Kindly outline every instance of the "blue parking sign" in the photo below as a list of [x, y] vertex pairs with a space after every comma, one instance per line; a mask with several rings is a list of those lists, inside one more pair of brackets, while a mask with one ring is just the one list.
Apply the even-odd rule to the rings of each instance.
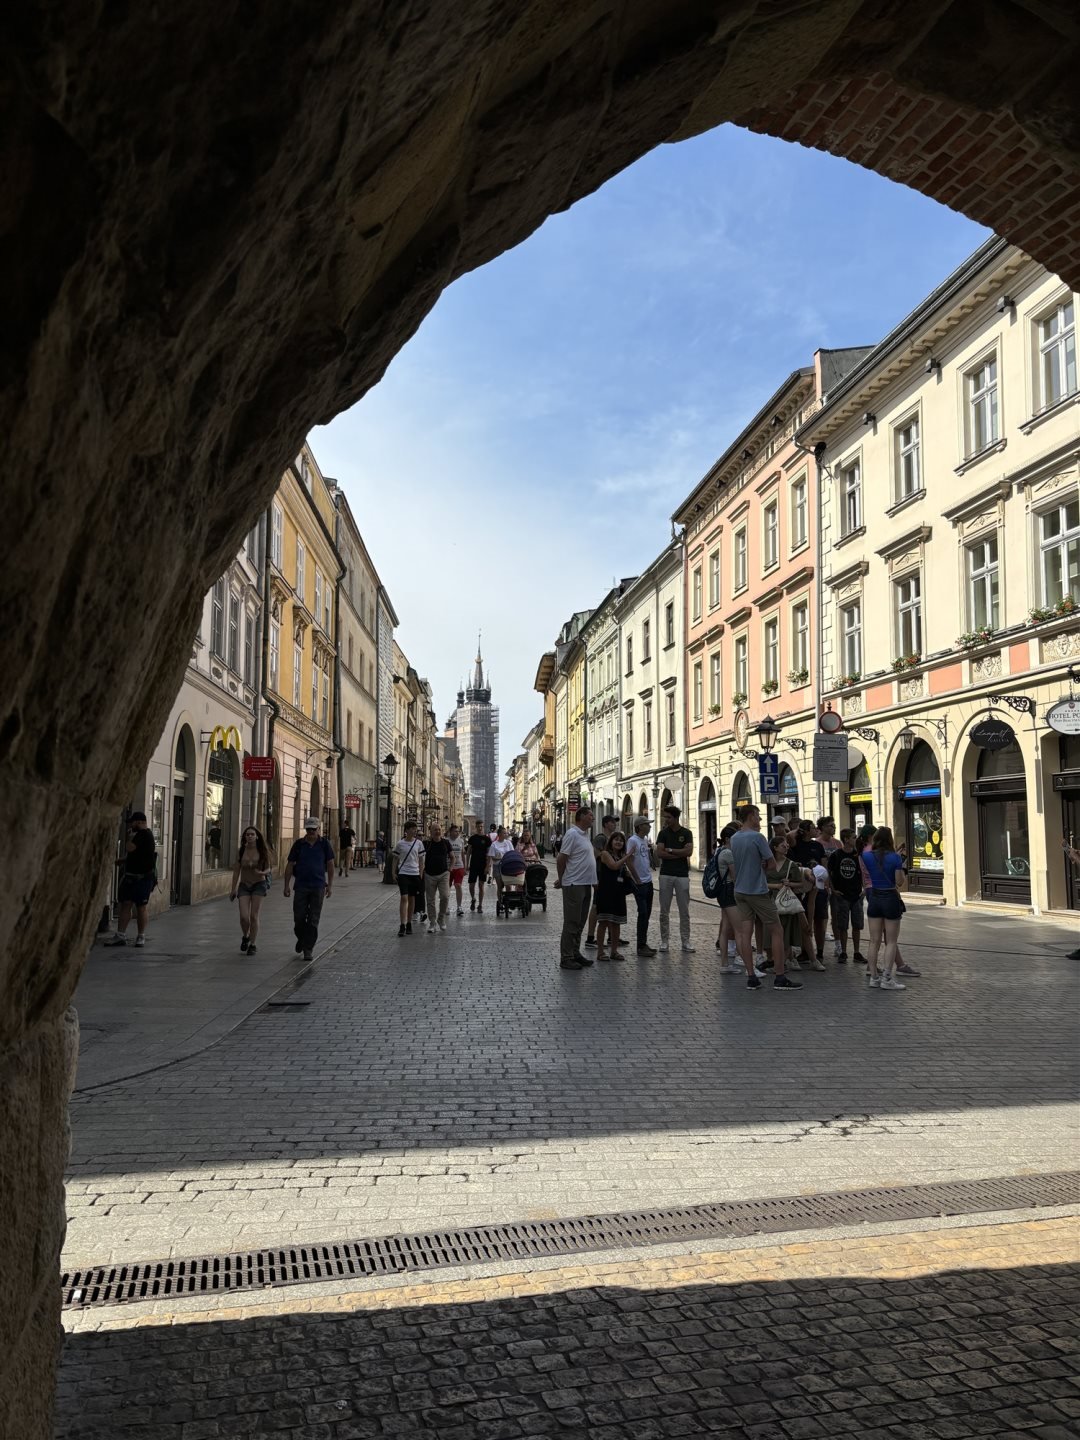
[[762, 754], [758, 756], [760, 798], [764, 802], [779, 796], [779, 765], [777, 757], [773, 754]]

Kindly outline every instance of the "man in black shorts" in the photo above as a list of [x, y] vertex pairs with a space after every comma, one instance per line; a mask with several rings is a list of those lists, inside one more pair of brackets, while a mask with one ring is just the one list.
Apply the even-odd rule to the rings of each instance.
[[123, 867], [118, 893], [118, 923], [116, 932], [104, 943], [108, 946], [126, 945], [126, 931], [134, 907], [137, 922], [136, 947], [142, 947], [145, 943], [149, 899], [157, 884], [156, 867], [156, 847], [154, 837], [148, 826], [145, 813], [136, 810], [131, 816], [126, 845], [126, 852], [120, 863]]
[[[468, 839], [469, 870], [468, 881], [470, 896], [470, 910], [482, 912], [483, 898], [487, 872], [488, 854], [491, 844], [491, 839], [484, 831], [482, 821], [476, 821], [474, 833]], [[476, 888], [479, 883], [479, 903], [477, 905]]]
[[863, 882], [859, 857], [855, 849], [855, 832], [849, 828], [840, 832], [841, 848], [830, 852], [827, 863], [833, 894], [833, 920], [837, 963], [847, 963], [847, 935], [850, 924], [856, 962], [866, 962], [860, 951], [861, 934], [863, 929], [864, 901]]

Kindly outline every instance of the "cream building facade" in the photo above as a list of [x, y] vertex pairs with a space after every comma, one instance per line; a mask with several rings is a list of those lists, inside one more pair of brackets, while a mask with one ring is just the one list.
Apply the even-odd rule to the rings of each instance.
[[686, 736], [682, 690], [685, 638], [683, 599], [684, 549], [681, 538], [674, 538], [636, 580], [626, 586], [615, 602], [615, 616], [618, 624], [622, 679], [619, 792], [622, 828], [629, 833], [635, 814], [645, 814], [655, 821], [663, 807], [671, 802], [683, 810], [687, 788]]
[[633, 576], [612, 588], [592, 613], [582, 632], [585, 653], [586, 715], [586, 784], [590, 800], [597, 815], [619, 815], [621, 808], [620, 775], [621, 701], [620, 631], [616, 615], [616, 601], [633, 582]]
[[1069, 692], [1069, 667], [1080, 663], [1080, 420], [1075, 337], [1076, 294], [1009, 244], [994, 238], [982, 247], [870, 353], [799, 431], [799, 442], [817, 452], [822, 511], [820, 588], [824, 703], [840, 712], [862, 762], [832, 794], [839, 824], [862, 819], [888, 824], [909, 847], [912, 889], [960, 905], [1080, 909], [1080, 888], [1061, 855], [1061, 835], [1080, 832], [1080, 739], [1061, 735], [1047, 724], [1047, 709]]

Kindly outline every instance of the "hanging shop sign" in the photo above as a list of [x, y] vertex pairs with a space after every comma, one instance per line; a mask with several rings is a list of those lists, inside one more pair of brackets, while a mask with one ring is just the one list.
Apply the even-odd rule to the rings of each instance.
[[271, 756], [260, 756], [246, 755], [242, 762], [243, 779], [255, 781], [272, 781], [275, 775], [275, 758]]
[[1080, 699], [1069, 698], [1058, 701], [1046, 711], [1046, 723], [1057, 733], [1071, 736], [1080, 735]]
[[1015, 740], [1015, 732], [1007, 722], [993, 717], [976, 724], [969, 733], [973, 744], [979, 748], [994, 751], [1006, 748]]
[[345, 808], [359, 808], [361, 804], [361, 799], [359, 795], [350, 793], [345, 795], [344, 800], [344, 804]]

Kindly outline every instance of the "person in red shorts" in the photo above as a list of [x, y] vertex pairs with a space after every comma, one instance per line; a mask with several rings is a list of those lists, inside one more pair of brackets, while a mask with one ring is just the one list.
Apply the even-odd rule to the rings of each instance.
[[450, 883], [456, 895], [456, 916], [463, 916], [463, 885], [465, 877], [464, 848], [464, 838], [460, 827], [456, 823], [450, 825], [446, 837], [451, 849]]

